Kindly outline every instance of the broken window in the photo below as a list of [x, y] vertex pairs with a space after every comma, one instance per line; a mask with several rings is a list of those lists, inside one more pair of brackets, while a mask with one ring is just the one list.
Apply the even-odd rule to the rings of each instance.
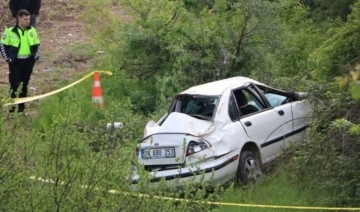
[[178, 95], [173, 102], [171, 108], [170, 107], [170, 112], [178, 112], [190, 115], [191, 116], [203, 119], [210, 119], [213, 115], [219, 98], [218, 96], [214, 96], [184, 95]]

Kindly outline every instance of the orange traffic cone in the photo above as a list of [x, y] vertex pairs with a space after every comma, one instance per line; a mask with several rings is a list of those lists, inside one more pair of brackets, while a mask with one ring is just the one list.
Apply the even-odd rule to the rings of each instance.
[[104, 103], [102, 91], [100, 83], [100, 77], [99, 72], [95, 72], [94, 75], [93, 87], [92, 92], [92, 101], [95, 103], [99, 104], [100, 107], [103, 107], [104, 105]]

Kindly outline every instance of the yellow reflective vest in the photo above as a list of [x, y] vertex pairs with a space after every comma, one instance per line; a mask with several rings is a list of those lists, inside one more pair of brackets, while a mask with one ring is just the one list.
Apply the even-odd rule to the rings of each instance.
[[24, 30], [20, 29], [17, 25], [12, 27], [6, 28], [2, 36], [0, 43], [0, 51], [5, 60], [10, 59], [14, 61], [18, 56], [29, 56], [34, 58], [34, 59], [38, 57], [38, 51], [40, 43], [37, 33], [35, 28], [31, 26], [28, 27]]

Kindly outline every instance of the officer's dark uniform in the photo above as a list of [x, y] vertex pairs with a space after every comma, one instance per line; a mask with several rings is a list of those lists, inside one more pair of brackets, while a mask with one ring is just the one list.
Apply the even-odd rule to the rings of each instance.
[[[30, 78], [35, 62], [39, 57], [38, 50], [40, 43], [35, 27], [30, 26], [23, 30], [16, 25], [12, 27], [6, 28], [2, 36], [0, 43], [0, 51], [5, 60], [9, 63], [9, 78], [11, 93], [11, 98], [15, 98], [17, 90], [21, 85], [21, 90], [19, 94], [19, 98], [27, 96], [27, 88]], [[23, 112], [25, 108], [25, 104], [23, 103], [18, 105], [18, 112]], [[14, 106], [9, 112], [14, 112], [15, 108]]]

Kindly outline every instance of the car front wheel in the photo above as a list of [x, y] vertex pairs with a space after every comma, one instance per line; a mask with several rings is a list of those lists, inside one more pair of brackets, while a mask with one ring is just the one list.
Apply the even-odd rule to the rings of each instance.
[[262, 175], [262, 173], [260, 161], [260, 157], [254, 153], [250, 151], [242, 151], [240, 155], [238, 169], [236, 174], [237, 182], [240, 183], [246, 184], [250, 182], [254, 182], [258, 180]]

